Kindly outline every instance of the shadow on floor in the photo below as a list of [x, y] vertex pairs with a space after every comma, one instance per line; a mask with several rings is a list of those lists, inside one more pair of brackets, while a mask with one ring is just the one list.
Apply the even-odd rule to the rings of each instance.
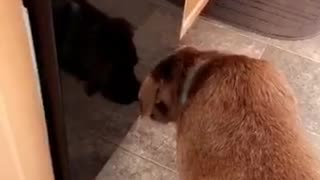
[[136, 120], [138, 109], [137, 102], [127, 106], [115, 104], [98, 95], [93, 97], [87, 97], [83, 89], [82, 82], [65, 73], [62, 73], [62, 78], [63, 96], [65, 112], [65, 117], [67, 128], [67, 132], [70, 158], [71, 172], [74, 180], [88, 180], [93, 179], [112, 155], [126, 135]]

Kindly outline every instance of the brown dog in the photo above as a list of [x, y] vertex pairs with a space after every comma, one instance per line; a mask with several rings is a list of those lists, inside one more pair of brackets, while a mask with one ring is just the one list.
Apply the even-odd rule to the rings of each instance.
[[284, 76], [280, 73], [268, 62], [238, 55], [228, 55], [213, 51], [199, 51], [193, 48], [188, 47], [179, 50], [161, 62], [155, 68], [144, 81], [139, 94], [142, 117], [155, 115], [159, 111], [163, 118], [177, 123], [177, 158], [179, 175], [181, 180], [313, 180], [320, 179], [318, 171], [318, 163], [304, 134], [297, 111], [295, 98]]

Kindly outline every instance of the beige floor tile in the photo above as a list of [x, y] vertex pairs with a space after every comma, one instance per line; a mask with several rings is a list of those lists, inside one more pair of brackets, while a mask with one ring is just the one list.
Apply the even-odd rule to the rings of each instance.
[[317, 36], [309, 39], [296, 41], [288, 41], [282, 40], [270, 39], [270, 44], [292, 52], [311, 59], [315, 61], [320, 62], [320, 36]]
[[148, 66], [153, 66], [156, 64], [164, 57], [174, 50], [178, 45], [178, 38], [180, 23], [179, 14], [171, 13], [164, 8], [160, 8], [154, 12], [143, 25], [141, 25], [137, 31], [134, 39], [140, 59], [140, 62]]
[[[103, 140], [98, 138], [94, 142], [89, 138], [80, 138], [79, 136], [75, 136], [71, 135], [69, 143], [69, 149], [70, 169], [71, 175], [73, 180], [93, 180], [97, 175], [114, 152], [118, 147]], [[75, 141], [74, 138], [78, 138]]]
[[112, 156], [101, 171], [95, 180], [176, 180], [177, 176], [175, 173], [170, 171], [155, 164], [126, 152], [120, 149], [118, 149]]
[[222, 28], [229, 29], [229, 30], [242, 35], [250, 38], [251, 39], [257, 40], [263, 42], [263, 43], [267, 43], [268, 42], [270, 38], [257, 33], [253, 32], [252, 31], [241, 28], [238, 27], [213, 18], [214, 17], [210, 17], [210, 18], [202, 16], [203, 20], [205, 20], [216, 25], [217, 26]]
[[164, 166], [169, 168], [175, 171], [176, 169], [176, 158], [175, 160], [176, 152], [175, 127], [174, 124], [164, 124], [150, 120], [145, 120], [139, 119], [132, 127], [125, 138], [123, 140], [120, 145], [122, 147], [143, 157], [150, 159], [159, 163]]
[[126, 19], [130, 22], [136, 27], [137, 27], [141, 24], [153, 13], [156, 8], [156, 6], [149, 2], [145, 0], [93, 0], [89, 0], [89, 2], [93, 4], [96, 7], [105, 13], [113, 17], [122, 17]]
[[153, 68], [153, 67], [147, 65], [141, 64], [143, 63], [138, 63], [135, 68], [135, 73], [138, 79], [138, 80], [142, 82], [149, 73]]
[[163, 7], [171, 11], [177, 12], [181, 12], [184, 10], [181, 7], [177, 6], [176, 5], [172, 3], [167, 0], [146, 0], [148, 1], [153, 4], [154, 4], [159, 7]]
[[320, 63], [318, 63], [305, 59], [301, 57], [273, 47], [268, 47], [264, 53], [263, 58], [269, 60], [281, 69], [287, 76], [290, 83], [295, 91], [299, 101], [303, 121], [305, 125], [308, 130], [314, 133], [320, 134]]
[[186, 45], [191, 45], [197, 47], [201, 49], [209, 49], [207, 50], [213, 49], [232, 53], [248, 55], [249, 56], [259, 58], [262, 54], [266, 46], [267, 45], [259, 41], [254, 40], [234, 32], [234, 31], [227, 28], [216, 25], [203, 20], [199, 20], [195, 22], [195, 23], [187, 33], [183, 39], [182, 43]]

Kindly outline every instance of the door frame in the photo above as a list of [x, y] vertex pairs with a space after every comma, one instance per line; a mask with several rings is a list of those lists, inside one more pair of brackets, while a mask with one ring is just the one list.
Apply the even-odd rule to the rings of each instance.
[[209, 0], [185, 0], [183, 9], [183, 13], [181, 26], [180, 31], [179, 38], [182, 39], [185, 34], [189, 29], [195, 21], [207, 4], [208, 4]]
[[70, 180], [69, 162], [66, 130], [64, 118], [62, 95], [59, 71], [57, 59], [56, 47], [54, 35], [52, 12], [51, 0], [23, 0], [23, 4], [28, 10], [31, 29], [34, 45], [35, 54], [38, 67], [41, 88], [46, 121], [49, 139], [50, 151], [52, 160], [55, 179], [60, 180]]

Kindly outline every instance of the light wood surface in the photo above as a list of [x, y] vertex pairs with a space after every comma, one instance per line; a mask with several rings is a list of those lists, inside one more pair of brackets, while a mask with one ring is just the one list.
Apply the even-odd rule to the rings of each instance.
[[194, 22], [201, 12], [202, 10], [208, 2], [208, 0], [186, 0], [185, 2], [183, 16], [181, 29], [180, 34], [180, 39], [181, 39]]
[[0, 180], [54, 180], [53, 176], [47, 134], [41, 97], [39, 90], [39, 83], [34, 62], [26, 28], [23, 18], [23, 10], [21, 0], [0, 0], [0, 148]]

